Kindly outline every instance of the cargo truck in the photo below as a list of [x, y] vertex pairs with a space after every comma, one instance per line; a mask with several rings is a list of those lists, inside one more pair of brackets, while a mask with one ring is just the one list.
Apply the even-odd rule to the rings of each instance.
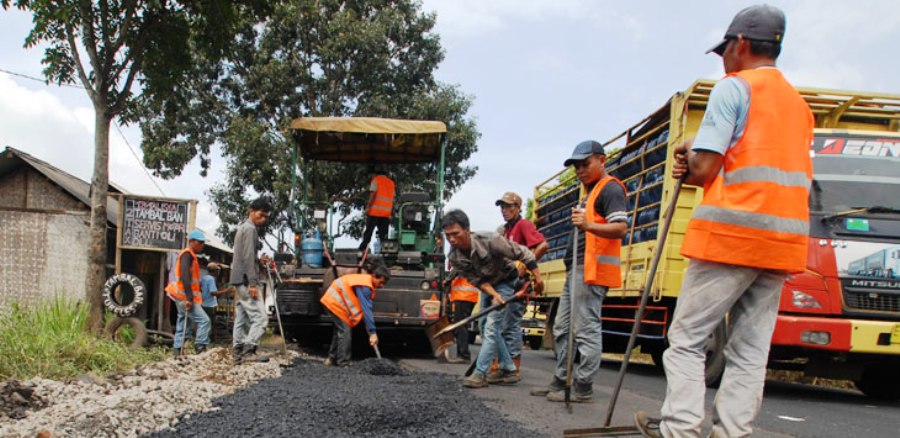
[[[851, 380], [867, 395], [881, 398], [900, 399], [900, 282], [897, 265], [900, 260], [900, 100], [900, 95], [798, 88], [816, 117], [815, 137], [810, 150], [815, 170], [809, 202], [811, 213], [807, 269], [802, 273], [790, 275], [784, 286], [769, 361], [769, 368], [802, 371], [804, 375]], [[645, 283], [652, 282], [651, 300], [643, 319], [637, 345], [659, 365], [666, 346], [666, 336], [680, 291], [687, 260], [679, 253], [689, 218], [702, 198], [702, 188], [685, 186], [680, 195], [656, 277], [647, 279], [648, 266], [657, 243], [659, 222], [675, 186], [671, 175], [673, 147], [697, 132], [714, 82], [700, 79], [682, 92], [676, 93], [659, 109], [604, 143], [608, 154], [607, 170], [626, 184], [629, 232], [623, 239], [622, 256], [623, 287], [609, 292], [602, 309], [605, 352], [623, 352]], [[547, 283], [548, 325], [552, 322], [555, 304], [566, 280], [563, 259], [571, 231], [570, 210], [583, 194], [572, 170], [562, 170], [535, 187], [536, 223], [551, 246], [540, 267]], [[707, 384], [717, 384], [724, 367], [723, 347], [729, 334], [727, 317], [707, 341]], [[549, 346], [553, 339], [546, 335], [543, 346]]]

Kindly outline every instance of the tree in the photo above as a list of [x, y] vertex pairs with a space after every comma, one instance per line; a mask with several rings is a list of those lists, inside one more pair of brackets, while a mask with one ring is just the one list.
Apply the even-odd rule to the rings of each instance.
[[[209, 165], [212, 148], [218, 144], [227, 160], [227, 178], [209, 192], [222, 224], [218, 233], [230, 242], [232, 228], [245, 217], [250, 196], [266, 195], [274, 199], [276, 220], [269, 230], [286, 230], [289, 202], [292, 167], [292, 149], [288, 128], [291, 119], [302, 116], [369, 116], [441, 120], [449, 125], [445, 198], [454, 192], [478, 170], [461, 164], [477, 150], [478, 133], [474, 121], [465, 117], [472, 101], [454, 86], [437, 83], [432, 74], [443, 58], [438, 35], [432, 33], [434, 15], [421, 13], [418, 2], [407, 0], [303, 0], [278, 3], [265, 23], [245, 22], [236, 37], [233, 51], [225, 63], [207, 65], [194, 72], [192, 86], [182, 90], [179, 106], [164, 100], [145, 100], [141, 116], [145, 164], [164, 177], [178, 175], [189, 161], [198, 155], [204, 168]], [[309, 179], [313, 190], [323, 201], [336, 198], [342, 214], [362, 209], [367, 198], [368, 168], [363, 165], [339, 165], [316, 162], [315, 179]], [[400, 191], [416, 189], [433, 192], [434, 165], [406, 165], [390, 169]], [[347, 229], [351, 235], [362, 234], [358, 220]]]
[[86, 90], [95, 111], [94, 165], [91, 186], [90, 243], [88, 251], [89, 267], [85, 282], [86, 300], [89, 304], [88, 327], [94, 331], [102, 329], [101, 289], [105, 278], [107, 257], [107, 214], [109, 129], [112, 119], [127, 112], [141, 94], [158, 98], [167, 95], [179, 82], [197, 57], [214, 60], [220, 56], [226, 43], [231, 41], [232, 26], [241, 8], [239, 3], [224, 0], [192, 1], [140, 0], [107, 1], [75, 0], [0, 0], [0, 4], [5, 10], [13, 6], [32, 13], [34, 26], [25, 40], [25, 46], [29, 48], [47, 43], [42, 62], [45, 66], [44, 75], [47, 80], [61, 84], [79, 83]]

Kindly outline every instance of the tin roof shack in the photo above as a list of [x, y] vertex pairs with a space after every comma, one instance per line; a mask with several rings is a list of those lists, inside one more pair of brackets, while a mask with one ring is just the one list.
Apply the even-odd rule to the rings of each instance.
[[[85, 296], [84, 285], [87, 266], [87, 250], [89, 242], [90, 184], [26, 153], [7, 146], [0, 156], [0, 313], [14, 302], [26, 305], [61, 294], [66, 297], [80, 300]], [[137, 275], [143, 282], [148, 293], [136, 314], [151, 329], [171, 331], [167, 316], [169, 307], [164, 299], [163, 292], [167, 277], [166, 251], [121, 249], [121, 271]], [[127, 192], [110, 181], [107, 209], [107, 240], [108, 244], [107, 277], [115, 272], [117, 232], [119, 216], [119, 195], [126, 196]], [[230, 264], [232, 250], [208, 233], [206, 251], [212, 260]]]

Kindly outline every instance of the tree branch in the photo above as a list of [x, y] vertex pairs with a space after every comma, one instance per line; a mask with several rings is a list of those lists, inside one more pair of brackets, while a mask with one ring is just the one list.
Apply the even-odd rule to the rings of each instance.
[[[81, 23], [85, 41], [84, 45], [89, 58], [91, 67], [94, 69], [95, 79], [95, 93], [101, 93], [105, 92], [105, 85], [101, 79], [105, 75], [105, 71], [98, 71], [102, 66], [97, 51], [97, 43], [96, 36], [94, 32], [93, 21], [94, 17], [90, 2], [79, 2], [79, 7], [81, 11], [82, 17]], [[71, 45], [74, 41], [74, 38], [70, 43]]]
[[74, 33], [72, 31], [71, 25], [67, 24], [65, 27], [66, 37], [71, 50], [78, 75], [82, 83], [90, 98], [95, 105], [99, 104], [98, 97], [98, 91], [93, 88], [94, 84], [91, 84], [82, 64], [75, 39]]

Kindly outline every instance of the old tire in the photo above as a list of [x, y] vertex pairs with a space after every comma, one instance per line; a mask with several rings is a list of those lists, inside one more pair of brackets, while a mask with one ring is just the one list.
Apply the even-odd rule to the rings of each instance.
[[109, 278], [104, 285], [103, 289], [104, 305], [111, 312], [122, 318], [126, 318], [135, 314], [139, 306], [144, 302], [145, 294], [145, 287], [142, 281], [137, 277], [131, 274], [125, 273], [120, 273]]
[[144, 347], [147, 343], [148, 339], [147, 330], [143, 323], [140, 319], [133, 317], [123, 318], [119, 317], [111, 320], [105, 327], [105, 332], [110, 340], [117, 341], [119, 338], [119, 330], [124, 326], [130, 326], [134, 331], [134, 339], [129, 345], [130, 350], [136, 350]]
[[895, 362], [868, 365], [859, 379], [855, 381], [856, 386], [867, 396], [875, 399], [891, 401], [900, 399], [900, 380], [897, 379], [897, 370], [898, 364]]

